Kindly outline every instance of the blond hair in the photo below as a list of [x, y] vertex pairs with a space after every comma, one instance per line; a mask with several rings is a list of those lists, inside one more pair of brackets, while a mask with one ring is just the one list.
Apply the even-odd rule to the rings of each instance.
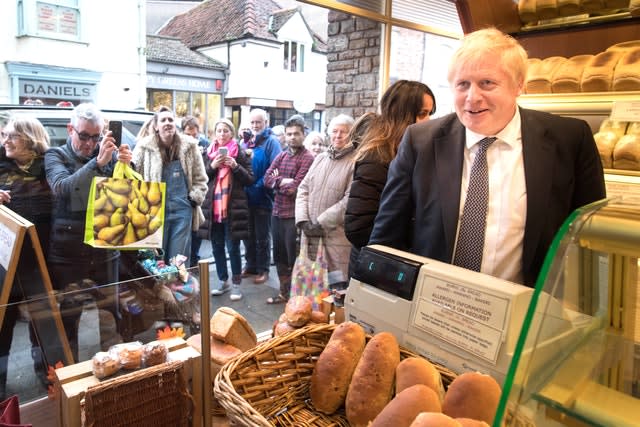
[[42, 155], [49, 147], [49, 136], [46, 130], [39, 120], [34, 117], [21, 115], [12, 117], [7, 124], [7, 126], [13, 126], [15, 132], [21, 136], [24, 140], [25, 148], [34, 152], [38, 155]]

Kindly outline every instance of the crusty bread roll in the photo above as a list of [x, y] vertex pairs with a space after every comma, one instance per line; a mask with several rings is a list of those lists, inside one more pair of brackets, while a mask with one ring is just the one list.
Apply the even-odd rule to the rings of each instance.
[[282, 322], [277, 322], [274, 328], [274, 336], [281, 336], [287, 333], [297, 330], [298, 328], [291, 325], [286, 321]]
[[435, 391], [441, 403], [443, 399], [445, 392], [440, 372], [436, 368], [430, 361], [420, 357], [408, 357], [400, 362], [396, 369], [396, 376], [395, 380], [396, 388], [396, 394], [413, 385], [418, 384], [423, 384]]
[[550, 19], [554, 18], [558, 16], [558, 0], [537, 0], [536, 5], [536, 11], [538, 16], [540, 20], [546, 19]]
[[238, 348], [244, 352], [256, 346], [257, 342], [257, 337], [253, 329], [245, 318], [233, 309], [229, 307], [220, 307], [214, 314], [210, 321], [210, 333], [212, 337]]
[[619, 138], [614, 132], [608, 131], [598, 132], [594, 134], [594, 138], [603, 167], [604, 168], [613, 168], [613, 151], [616, 144]]
[[410, 426], [411, 427], [461, 427], [461, 424], [457, 421], [449, 416], [439, 412], [423, 412], [418, 415], [414, 420]]
[[526, 93], [531, 94], [551, 93], [552, 89], [551, 86], [555, 72], [568, 59], [560, 56], [553, 56], [544, 59], [539, 63], [534, 63], [529, 66], [526, 81]]
[[328, 414], [332, 414], [344, 403], [353, 373], [365, 347], [365, 334], [363, 328], [355, 322], [344, 322], [336, 327], [315, 365], [310, 381], [310, 395], [312, 404], [318, 411]]
[[640, 90], [640, 47], [628, 50], [621, 56], [614, 70], [612, 88], [615, 91], [636, 91]]
[[302, 296], [292, 296], [288, 301], [285, 307], [285, 314], [287, 318], [287, 322], [292, 326], [299, 327], [306, 325], [311, 319], [312, 307], [312, 302], [310, 298]]
[[640, 135], [636, 134], [627, 134], [620, 138], [615, 145], [613, 152], [613, 169], [640, 170]]
[[356, 367], [349, 386], [345, 403], [347, 419], [352, 427], [364, 427], [377, 416], [391, 399], [393, 391], [395, 370], [400, 361], [400, 355], [399, 346], [394, 335], [387, 332], [380, 332], [372, 337], [365, 347], [362, 355]]
[[322, 323], [329, 323], [329, 320], [328, 315], [321, 311], [316, 310], [312, 310], [310, 322], [317, 324]]
[[558, 12], [559, 16], [570, 16], [579, 14], [581, 10], [581, 0], [557, 0]]
[[455, 418], [456, 421], [459, 422], [462, 427], [490, 427], [490, 425], [483, 421], [476, 420], [468, 418]]
[[465, 372], [454, 379], [448, 387], [443, 403], [442, 412], [453, 418], [469, 418], [486, 422], [492, 425], [501, 395], [501, 387], [492, 376], [476, 372]]
[[583, 72], [586, 64], [591, 61], [594, 55], [577, 55], [567, 59], [567, 60], [558, 66], [553, 75], [551, 86], [551, 91], [554, 93], [573, 93], [580, 92], [580, 86]]
[[369, 427], [385, 427], [389, 426], [400, 427], [409, 427], [420, 412], [441, 412], [441, 405], [439, 397], [434, 390], [422, 384], [417, 384], [403, 390], [392, 399], [375, 418]]
[[518, 0], [518, 13], [521, 21], [526, 24], [533, 23], [538, 21], [538, 16], [536, 12], [536, 0]]
[[622, 55], [622, 51], [605, 51], [599, 53], [593, 57], [591, 61], [586, 64], [582, 75], [581, 88], [581, 92], [604, 92], [612, 90], [613, 75], [615, 67], [619, 59]]

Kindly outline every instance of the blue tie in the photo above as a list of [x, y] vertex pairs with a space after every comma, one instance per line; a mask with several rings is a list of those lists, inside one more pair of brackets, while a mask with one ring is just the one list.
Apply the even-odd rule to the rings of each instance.
[[475, 271], [480, 271], [484, 245], [489, 190], [488, 177], [488, 168], [486, 154], [488, 147], [497, 139], [494, 137], [486, 137], [479, 142], [479, 149], [475, 157], [471, 170], [465, 203], [460, 221], [460, 225], [453, 264]]

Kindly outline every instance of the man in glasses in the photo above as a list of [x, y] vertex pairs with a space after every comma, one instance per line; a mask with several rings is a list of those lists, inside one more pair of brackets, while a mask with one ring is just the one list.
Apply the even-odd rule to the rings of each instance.
[[[93, 177], [100, 176], [111, 177], [116, 160], [121, 160], [127, 163], [131, 161], [131, 150], [124, 144], [118, 148], [110, 131], [104, 132], [105, 121], [100, 110], [92, 103], [83, 103], [74, 109], [67, 127], [69, 136], [65, 145], [52, 148], [45, 154], [45, 172], [54, 197], [53, 218], [51, 232], [48, 268], [55, 288], [65, 292], [60, 307], [66, 332], [76, 361], [78, 357], [78, 322], [82, 313], [83, 302], [93, 296], [100, 310], [100, 340], [103, 351], [120, 339], [117, 329], [119, 314], [117, 304], [117, 288], [119, 255], [118, 251], [94, 248], [84, 243], [85, 219], [90, 187]], [[90, 287], [91, 292], [76, 292]]]

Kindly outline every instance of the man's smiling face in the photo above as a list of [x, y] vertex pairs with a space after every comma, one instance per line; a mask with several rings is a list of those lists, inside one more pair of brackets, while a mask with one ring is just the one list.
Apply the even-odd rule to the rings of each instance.
[[520, 94], [522, 85], [515, 82], [513, 76], [504, 69], [499, 57], [486, 58], [480, 63], [470, 63], [462, 66], [453, 74], [452, 85], [456, 114], [465, 127], [477, 133], [485, 135], [495, 135], [505, 127], [513, 117], [517, 106], [516, 99]]

